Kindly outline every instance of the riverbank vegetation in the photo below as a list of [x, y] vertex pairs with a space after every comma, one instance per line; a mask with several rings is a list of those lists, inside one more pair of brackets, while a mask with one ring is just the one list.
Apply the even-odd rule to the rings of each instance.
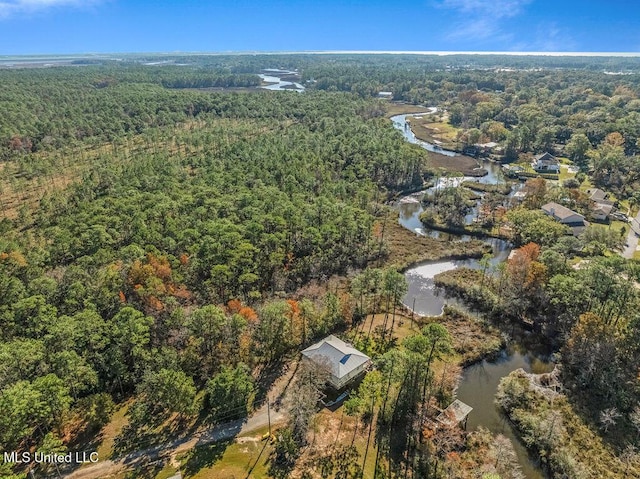
[[458, 149], [457, 141], [460, 135], [460, 131], [448, 122], [447, 118], [443, 119], [441, 114], [436, 113], [426, 116], [417, 118], [414, 116], [408, 118], [411, 129], [417, 138], [423, 141], [435, 144], [441, 148], [454, 151]]
[[[637, 440], [635, 414], [639, 407], [640, 387], [638, 354], [638, 327], [636, 315], [640, 299], [637, 288], [638, 274], [637, 266], [618, 257], [589, 258], [576, 269], [568, 265], [564, 242], [542, 250], [536, 245], [531, 243], [517, 250], [504, 267], [488, 275], [490, 269], [478, 270], [461, 269], [445, 272], [435, 277], [436, 284], [491, 317], [496, 323], [535, 329], [542, 339], [560, 349], [562, 399], [556, 402], [544, 403], [525, 387], [526, 380], [515, 378], [504, 388], [517, 399], [507, 397], [503, 406], [522, 431], [526, 442], [546, 457], [550, 468], [563, 477], [602, 477], [583, 456], [578, 460], [577, 451], [589, 448], [589, 458], [598, 453], [610, 457], [603, 464], [616, 462], [618, 466], [600, 470], [618, 471], [610, 477], [634, 477], [621, 475], [621, 463]], [[575, 443], [576, 435], [571, 432], [559, 434], [553, 444], [543, 442], [544, 434], [532, 426], [552, 414], [563, 414], [577, 428], [590, 428], [580, 436], [593, 438], [579, 445]], [[592, 475], [581, 475], [579, 466], [571, 473], [565, 471], [572, 461], [583, 462]], [[571, 447], [566, 441], [572, 436]], [[511, 398], [518, 406], [510, 404]]]
[[[389, 214], [383, 222], [384, 226], [384, 251], [387, 255], [384, 260], [386, 264], [395, 266], [400, 270], [404, 270], [411, 266], [421, 262], [448, 259], [479, 258], [490, 251], [490, 247], [480, 240], [460, 241], [445, 238], [439, 239], [426, 236], [410, 231], [398, 223], [398, 214], [394, 212]], [[383, 236], [381, 223], [376, 230], [379, 237]]]
[[428, 165], [433, 171], [443, 174], [455, 174], [473, 177], [481, 177], [487, 174], [487, 171], [479, 165], [478, 160], [469, 156], [461, 155], [452, 156], [434, 152], [428, 152]]
[[468, 181], [456, 186], [448, 184], [448, 179], [443, 179], [441, 184], [423, 197], [424, 210], [420, 215], [420, 220], [426, 228], [462, 235], [468, 235], [480, 237], [511, 237], [510, 231], [505, 231], [501, 228], [505, 223], [505, 216], [509, 202], [507, 195], [500, 192], [511, 190], [511, 186], [488, 185], [484, 186], [479, 183]]
[[[610, 429], [619, 418], [614, 411], [609, 410], [601, 417], [605, 421], [598, 424], [587, 421], [577, 413], [567, 397], [556, 393], [552, 388], [554, 384], [540, 385], [536, 382], [541, 380], [520, 370], [512, 373], [501, 381], [496, 401], [517, 427], [526, 446], [536, 453], [547, 471], [554, 477], [558, 477], [594, 479], [599, 478], [640, 477], [640, 457], [635, 447], [630, 443], [619, 451], [608, 442]], [[547, 380], [549, 375], [542, 375], [542, 381]]]

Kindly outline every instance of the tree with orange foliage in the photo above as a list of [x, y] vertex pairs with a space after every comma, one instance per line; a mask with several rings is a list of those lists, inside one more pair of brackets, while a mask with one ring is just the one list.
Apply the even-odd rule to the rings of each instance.
[[526, 193], [525, 202], [526, 207], [530, 209], [536, 209], [541, 207], [545, 202], [545, 197], [547, 193], [547, 186], [545, 178], [537, 177], [539, 178], [532, 178], [527, 180], [522, 190]]
[[241, 301], [237, 299], [233, 299], [228, 301], [227, 305], [227, 309], [230, 314], [234, 314], [239, 313], [239, 312], [242, 307]]
[[173, 280], [172, 276], [173, 274], [171, 266], [167, 257], [159, 257], [153, 254], [149, 253], [144, 262], [139, 260], [134, 261], [127, 274], [127, 282], [137, 298], [141, 301], [150, 313], [164, 310], [165, 306], [163, 301], [168, 295], [185, 301], [191, 299], [191, 293], [184, 286], [176, 285]]
[[512, 256], [508, 261], [506, 270], [509, 280], [507, 290], [507, 300], [510, 307], [517, 317], [523, 318], [526, 311], [534, 305], [541, 295], [543, 286], [546, 280], [546, 266], [538, 261], [537, 261], [540, 254], [540, 246], [535, 243], [529, 243], [524, 246], [515, 250]]
[[289, 311], [290, 329], [293, 340], [295, 344], [302, 345], [304, 341], [305, 337], [305, 326], [303, 321], [300, 315], [301, 310], [298, 301], [291, 299], [286, 300], [289, 306]]

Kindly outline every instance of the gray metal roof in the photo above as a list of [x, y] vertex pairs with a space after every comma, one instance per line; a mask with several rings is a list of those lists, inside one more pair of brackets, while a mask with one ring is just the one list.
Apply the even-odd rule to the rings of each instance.
[[554, 156], [547, 152], [544, 152], [544, 153], [534, 156], [534, 160], [537, 161], [543, 160], [544, 161], [551, 161], [557, 164], [557, 160]]
[[340, 379], [347, 375], [364, 364], [370, 361], [369, 357], [356, 349], [351, 345], [341, 340], [335, 336], [331, 335], [302, 351], [303, 356], [319, 362], [326, 362], [330, 367], [332, 375]]

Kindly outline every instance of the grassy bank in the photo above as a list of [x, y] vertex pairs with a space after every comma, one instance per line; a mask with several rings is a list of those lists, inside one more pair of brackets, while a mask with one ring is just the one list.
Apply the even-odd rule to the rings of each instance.
[[430, 121], [434, 119], [430, 117], [425, 119], [413, 118], [410, 119], [411, 128], [418, 139], [429, 142], [438, 144], [446, 149], [456, 149], [456, 142], [459, 130], [448, 123], [442, 122]]
[[388, 266], [394, 266], [400, 270], [404, 270], [417, 263], [436, 260], [451, 259], [478, 258], [491, 251], [490, 246], [479, 240], [474, 240], [465, 242], [459, 241], [447, 241], [418, 235], [408, 230], [398, 223], [398, 212], [388, 214], [384, 234], [384, 244], [386, 252], [384, 264]]
[[418, 324], [423, 325], [432, 322], [437, 322], [445, 326], [451, 335], [455, 354], [451, 359], [455, 359], [459, 366], [466, 367], [498, 353], [504, 346], [503, 339], [498, 329], [492, 326], [488, 322], [481, 320], [450, 306], [445, 306], [443, 315], [435, 317], [424, 317], [417, 320]]
[[484, 192], [489, 193], [493, 192], [498, 193], [503, 195], [507, 195], [511, 192], [512, 186], [510, 183], [488, 184], [481, 183], [473, 181], [466, 181], [462, 183], [462, 187], [463, 186], [477, 192]]
[[407, 114], [419, 113], [423, 113], [428, 114], [429, 112], [427, 108], [419, 105], [415, 105], [399, 103], [392, 103], [394, 102], [386, 104], [386, 116], [389, 118], [396, 115]]
[[433, 169], [439, 169], [447, 172], [460, 173], [465, 176], [471, 176], [478, 177], [485, 176], [488, 172], [483, 168], [481, 168], [477, 160], [471, 157], [463, 155], [451, 156], [433, 152], [429, 152], [428, 157], [428, 166]]
[[421, 217], [422, 223], [428, 228], [439, 231], [456, 235], [467, 235], [482, 238], [488, 238], [511, 239], [501, 234], [499, 228], [495, 227], [489, 229], [474, 225], [454, 226], [448, 225], [438, 220], [438, 217], [434, 218], [435, 221], [430, 221]]
[[447, 271], [439, 274], [434, 277], [434, 282], [436, 286], [444, 289], [447, 293], [461, 299], [472, 306], [484, 312], [490, 312], [496, 307], [498, 300], [491, 287], [493, 280], [488, 273], [483, 273], [482, 271], [468, 268], [458, 268], [458, 269]]

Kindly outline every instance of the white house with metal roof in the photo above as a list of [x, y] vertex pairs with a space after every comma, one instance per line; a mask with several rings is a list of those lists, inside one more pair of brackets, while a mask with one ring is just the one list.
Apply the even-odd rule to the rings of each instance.
[[537, 172], [542, 173], [559, 173], [560, 169], [559, 162], [554, 156], [547, 152], [535, 156], [533, 161], [531, 165], [533, 169]]
[[322, 365], [328, 365], [330, 370], [330, 377], [328, 381], [331, 386], [338, 390], [342, 388], [364, 372], [371, 363], [371, 359], [365, 354], [356, 349], [351, 345], [345, 342], [333, 335], [332, 334], [302, 351], [303, 358]]

